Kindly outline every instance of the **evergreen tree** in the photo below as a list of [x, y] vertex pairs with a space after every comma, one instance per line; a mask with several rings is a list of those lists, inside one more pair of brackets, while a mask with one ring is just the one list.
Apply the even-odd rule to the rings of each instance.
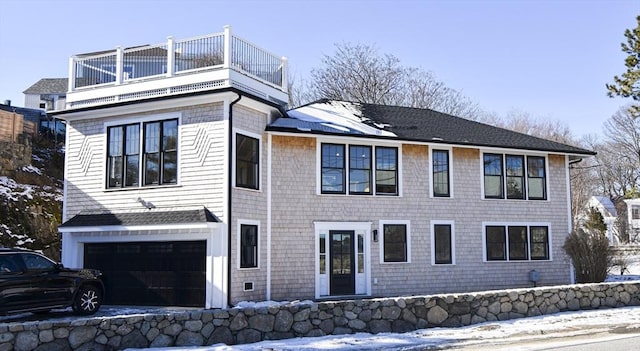
[[[638, 23], [638, 27], [631, 29], [626, 29], [624, 34], [626, 38], [626, 43], [621, 43], [621, 49], [627, 56], [625, 60], [625, 65], [627, 69], [621, 76], [614, 76], [614, 84], [606, 84], [609, 97], [620, 96], [628, 98], [629, 97], [636, 101], [640, 101], [640, 15], [636, 19]], [[640, 106], [634, 105], [628, 110], [636, 117], [640, 115]]]

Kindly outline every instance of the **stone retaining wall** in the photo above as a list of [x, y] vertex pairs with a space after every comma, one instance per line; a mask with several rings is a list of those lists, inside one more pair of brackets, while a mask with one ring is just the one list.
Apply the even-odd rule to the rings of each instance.
[[473, 293], [301, 303], [291, 303], [265, 307], [183, 311], [174, 313], [88, 318], [0, 324], [0, 351], [11, 350], [23, 351], [28, 350], [118, 350], [126, 348], [209, 345], [218, 343], [237, 344], [254, 342], [262, 340], [361, 332], [377, 333], [386, 332], [403, 332], [432, 327], [455, 327], [484, 322], [534, 316], [572, 310], [623, 307], [640, 305], [640, 282], [626, 282], [547, 287]]

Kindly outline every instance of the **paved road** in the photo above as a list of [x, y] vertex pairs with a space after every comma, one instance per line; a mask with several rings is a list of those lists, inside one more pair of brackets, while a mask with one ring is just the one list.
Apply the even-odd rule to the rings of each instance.
[[636, 329], [621, 331], [613, 330], [610, 332], [559, 338], [542, 338], [527, 340], [519, 340], [516, 342], [509, 342], [509, 340], [492, 340], [479, 344], [460, 347], [442, 347], [440, 350], [463, 351], [553, 351], [627, 351], [640, 350], [640, 330]]

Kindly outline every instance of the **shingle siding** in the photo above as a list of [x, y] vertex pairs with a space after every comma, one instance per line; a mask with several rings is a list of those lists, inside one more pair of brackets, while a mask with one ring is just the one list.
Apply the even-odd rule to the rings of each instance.
[[[379, 220], [395, 220], [410, 221], [411, 263], [380, 263], [380, 242], [371, 242], [371, 280], [377, 280], [377, 284], [372, 284], [372, 295], [401, 295], [425, 293], [456, 292], [530, 285], [528, 274], [532, 268], [540, 273], [542, 284], [569, 283], [569, 263], [561, 248], [567, 229], [567, 189], [564, 156], [550, 155], [548, 159], [549, 201], [487, 200], [481, 198], [481, 180], [480, 149], [453, 148], [452, 163], [454, 198], [434, 198], [429, 196], [429, 169], [428, 146], [402, 144], [402, 196], [370, 196], [316, 195], [316, 138], [273, 136], [273, 165], [272, 290], [273, 299], [313, 298], [315, 286], [315, 242], [314, 221], [372, 222], [372, 229], [379, 229]], [[483, 262], [483, 222], [549, 223], [552, 240], [553, 262]], [[431, 266], [431, 224], [432, 220], [455, 221], [455, 266]]]

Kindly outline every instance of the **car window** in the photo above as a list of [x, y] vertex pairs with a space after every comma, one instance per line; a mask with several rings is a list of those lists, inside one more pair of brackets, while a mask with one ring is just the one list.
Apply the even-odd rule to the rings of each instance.
[[15, 261], [17, 257], [14, 255], [0, 255], [0, 274], [9, 274], [19, 272], [21, 271], [19, 264]]
[[54, 268], [55, 264], [51, 261], [39, 255], [23, 253], [21, 255], [27, 270], [49, 270]]

